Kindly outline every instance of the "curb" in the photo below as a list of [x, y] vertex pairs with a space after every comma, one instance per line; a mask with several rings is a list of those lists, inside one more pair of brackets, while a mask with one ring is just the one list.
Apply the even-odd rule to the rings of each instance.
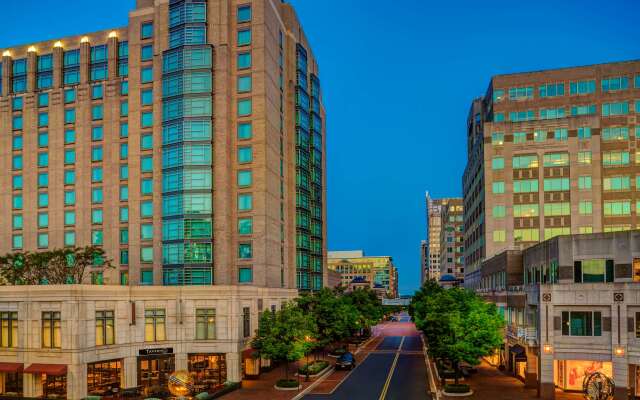
[[324, 373], [320, 375], [316, 381], [315, 381], [310, 385], [295, 396], [290, 400], [299, 400], [311, 391], [328, 377], [334, 370], [334, 367], [330, 366], [326, 368]]
[[[429, 355], [427, 349], [426, 343], [424, 339], [424, 336], [421, 332], [420, 336], [422, 340], [423, 344], [423, 350], [425, 361], [427, 368], [428, 381], [430, 389], [431, 395], [437, 400], [441, 399], [441, 394], [438, 389], [437, 382], [433, 380], [435, 379], [432, 369], [432, 366]], [[436, 372], [437, 375], [437, 369]]]

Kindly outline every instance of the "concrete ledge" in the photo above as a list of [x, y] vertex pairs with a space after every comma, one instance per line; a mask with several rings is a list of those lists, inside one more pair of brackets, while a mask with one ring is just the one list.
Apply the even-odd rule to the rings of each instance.
[[443, 396], [448, 397], [464, 397], [473, 395], [473, 390], [468, 391], [470, 392], [462, 393], [448, 393], [443, 390], [442, 389], [441, 393]]
[[289, 387], [285, 388], [279, 387], [277, 385], [273, 385], [274, 389], [281, 391], [296, 391], [301, 389], [302, 387], [302, 385], [299, 385], [295, 387]]

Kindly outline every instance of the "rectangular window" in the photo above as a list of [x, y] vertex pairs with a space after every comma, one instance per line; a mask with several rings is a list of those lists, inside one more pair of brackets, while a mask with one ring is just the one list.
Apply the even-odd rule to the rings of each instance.
[[583, 95], [595, 93], [596, 85], [595, 80], [583, 80], [585, 81], [570, 82], [570, 95]]
[[2, 311], [0, 314], [0, 322], [2, 329], [0, 329], [0, 347], [5, 348], [13, 348], [17, 347], [18, 341], [18, 313], [14, 311]]
[[245, 75], [247, 76], [239, 76], [237, 79], [237, 92], [240, 93], [246, 93], [251, 91], [252, 89], [252, 79], [250, 75]]
[[554, 139], [557, 141], [567, 141], [568, 139], [568, 130], [563, 128], [561, 129], [556, 129], [554, 132]]
[[196, 309], [196, 340], [212, 340], [216, 339], [216, 313], [215, 309]]
[[498, 243], [505, 242], [506, 238], [506, 234], [505, 230], [494, 230], [493, 233], [493, 241]]
[[513, 211], [514, 217], [523, 217], [521, 218], [535, 217], [539, 216], [539, 204], [513, 204]]
[[496, 146], [500, 146], [504, 144], [504, 134], [500, 132], [495, 132], [493, 133], [492, 134], [491, 141], [492, 145]]
[[628, 77], [623, 76], [621, 77], [613, 77], [601, 80], [601, 87], [603, 92], [617, 91], [621, 90], [625, 90], [629, 88], [629, 81]]
[[533, 98], [533, 87], [520, 87], [516, 88], [509, 88], [509, 99], [514, 100], [518, 100], [529, 99]]
[[527, 139], [527, 133], [525, 132], [514, 132], [513, 135], [514, 144], [521, 144], [526, 143]]
[[539, 87], [539, 97], [544, 98], [549, 97], [564, 96], [564, 83], [554, 83], [552, 84], [546, 84]]
[[247, 337], [251, 336], [251, 314], [250, 307], [243, 307], [243, 337]]
[[153, 23], [151, 22], [146, 22], [141, 24], [141, 31], [140, 38], [143, 39], [148, 39], [153, 37]]
[[148, 342], [162, 341], [166, 340], [166, 335], [165, 331], [166, 325], [166, 318], [164, 309], [146, 309], [145, 312], [145, 341]]
[[504, 193], [505, 189], [505, 186], [503, 181], [492, 182], [492, 192], [495, 194], [499, 194]]
[[608, 116], [625, 115], [629, 115], [629, 104], [628, 100], [623, 102], [609, 103], [602, 103], [602, 116], [604, 117]]
[[251, 29], [242, 29], [237, 32], [237, 45], [240, 46], [246, 46], [251, 44]]
[[513, 185], [513, 193], [529, 193], [538, 192], [538, 179], [530, 179], [528, 180], [514, 180]]
[[608, 152], [602, 152], [602, 163], [604, 167], [610, 167], [625, 166], [629, 164], [629, 152], [623, 151], [612, 151]]
[[95, 319], [96, 325], [96, 345], [99, 346], [107, 345], [111, 345], [115, 344], [115, 320], [114, 311], [96, 311]]
[[153, 67], [151, 66], [149, 67], [145, 67], [141, 68], [141, 83], [148, 83], [153, 81]]
[[631, 213], [631, 202], [628, 200], [623, 200], [619, 201], [604, 201], [604, 216], [629, 216]]
[[247, 146], [243, 147], [239, 147], [238, 150], [238, 162], [241, 163], [249, 163], [253, 161], [252, 154], [252, 147], [250, 146]]
[[629, 140], [629, 127], [608, 127], [602, 129], [602, 133], [601, 133], [603, 141], [624, 140]]
[[141, 61], [148, 61], [153, 59], [153, 45], [149, 44], [151, 45], [145, 45], [141, 47]]
[[252, 272], [252, 268], [250, 267], [239, 267], [238, 270], [238, 282], [241, 283], [249, 283], [253, 281]]
[[239, 53], [237, 56], [237, 68], [240, 69], [246, 69], [251, 68], [252, 62], [251, 57], [251, 53], [249, 52], [242, 52], [244, 53]]
[[578, 154], [578, 163], [584, 165], [590, 165], [592, 162], [592, 152], [590, 151], [579, 151]]
[[581, 127], [579, 128], [578, 129], [578, 138], [582, 140], [591, 138], [591, 128], [589, 127]]
[[514, 229], [513, 233], [515, 242], [539, 242], [539, 229]]
[[253, 195], [249, 194], [244, 193], [246, 194], [239, 194], [238, 197], [238, 210], [241, 211], [248, 211], [252, 210], [252, 196]]
[[237, 21], [238, 23], [242, 23], [251, 21], [252, 16], [251, 7], [250, 5], [242, 5], [244, 6], [239, 6], [237, 10]]
[[630, 190], [630, 176], [614, 176], [612, 177], [604, 177], [603, 182], [603, 189], [606, 191], [611, 191]]
[[562, 336], [602, 336], [602, 321], [601, 312], [581, 311], [562, 311]]
[[550, 153], [544, 154], [543, 159], [543, 167], [550, 167], [569, 166], [569, 154], [565, 152], [566, 153]]
[[592, 201], [588, 200], [581, 200], [579, 203], [579, 214], [582, 215], [591, 215], [593, 211], [593, 208]]
[[563, 216], [570, 215], [571, 208], [570, 203], [566, 202], [560, 203], [544, 203], [544, 216]]
[[248, 217], [249, 218], [242, 218], [238, 219], [238, 233], [241, 235], [248, 235], [252, 234], [252, 218]]
[[494, 157], [492, 160], [492, 169], [495, 170], [500, 170], [504, 169], [504, 158], [502, 157]]
[[[544, 180], [544, 192], [555, 191], [568, 191], [570, 188], [570, 183], [569, 178], [548, 178]], [[515, 187], [515, 182], [514, 185]]]
[[237, 107], [237, 113], [239, 117], [247, 116], [251, 115], [252, 111], [252, 100], [249, 98], [245, 98], [247, 99], [242, 99], [238, 100]]
[[58, 311], [48, 311], [42, 313], [41, 337], [42, 339], [42, 348], [61, 348], [61, 313]]

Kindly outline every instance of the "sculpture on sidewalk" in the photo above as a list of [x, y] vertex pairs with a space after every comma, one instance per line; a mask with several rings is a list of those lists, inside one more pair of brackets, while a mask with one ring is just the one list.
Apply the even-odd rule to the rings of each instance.
[[594, 372], [585, 376], [583, 382], [583, 392], [586, 400], [607, 400], [612, 398], [614, 392], [615, 384], [613, 380], [600, 372]]

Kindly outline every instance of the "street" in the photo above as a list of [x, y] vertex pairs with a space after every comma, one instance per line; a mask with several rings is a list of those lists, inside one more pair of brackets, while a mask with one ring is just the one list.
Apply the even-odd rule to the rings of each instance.
[[375, 349], [329, 394], [315, 394], [304, 396], [308, 400], [322, 400], [326, 399], [337, 400], [364, 399], [393, 400], [417, 400], [432, 399], [428, 393], [427, 375], [425, 361], [422, 349], [422, 341], [408, 315], [403, 314], [398, 322], [389, 322], [380, 326], [377, 332], [384, 337]]

